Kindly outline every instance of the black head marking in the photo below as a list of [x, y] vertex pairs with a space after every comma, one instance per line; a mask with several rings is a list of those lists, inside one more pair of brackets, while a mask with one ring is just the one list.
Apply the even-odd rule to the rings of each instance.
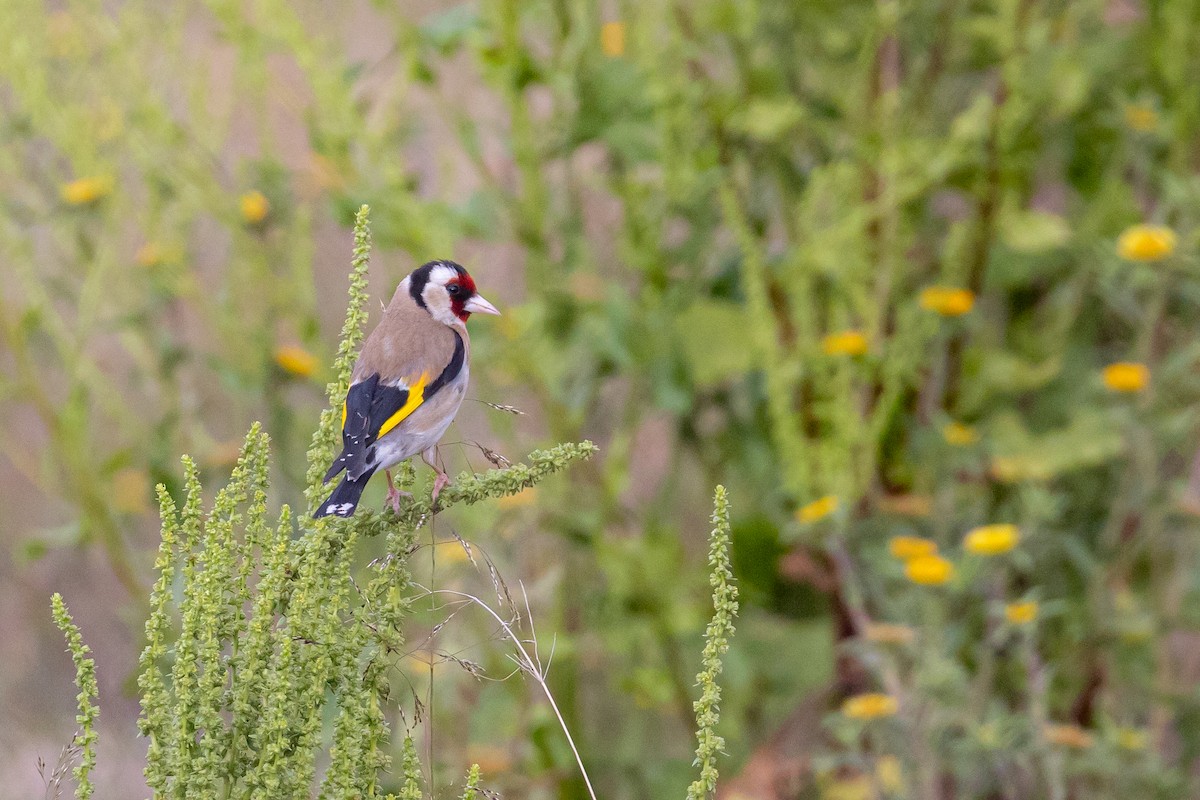
[[423, 293], [429, 279], [430, 274], [435, 267], [444, 266], [454, 269], [460, 275], [467, 275], [465, 268], [454, 262], [447, 260], [436, 260], [428, 262], [414, 270], [410, 276], [410, 294], [419, 307], [426, 308], [426, 304], [423, 297]]

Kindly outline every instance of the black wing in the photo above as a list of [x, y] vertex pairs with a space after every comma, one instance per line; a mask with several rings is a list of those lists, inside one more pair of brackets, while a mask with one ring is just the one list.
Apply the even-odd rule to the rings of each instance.
[[347, 394], [343, 411], [343, 449], [323, 478], [326, 483], [345, 469], [349, 478], [355, 481], [369, 470], [376, 469], [374, 443], [419, 407], [459, 374], [465, 364], [465, 347], [461, 336], [455, 331], [455, 350], [450, 362], [436, 379], [428, 383], [425, 375], [417, 377], [409, 387], [381, 384], [377, 373], [351, 386]]
[[380, 385], [380, 375], [375, 374], [351, 386], [346, 396], [342, 429], [343, 449], [324, 477], [324, 483], [329, 481], [345, 468], [353, 480], [372, 466], [374, 455], [373, 445], [380, 434], [380, 429], [385, 422], [408, 403], [410, 393], [409, 389], [395, 386]]

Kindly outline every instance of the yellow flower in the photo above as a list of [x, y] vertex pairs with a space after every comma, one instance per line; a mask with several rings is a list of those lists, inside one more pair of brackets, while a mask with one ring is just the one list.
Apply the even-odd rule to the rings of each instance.
[[604, 23], [601, 28], [600, 37], [602, 52], [608, 57], [619, 57], [625, 54], [626, 30], [625, 23], [618, 21]]
[[286, 345], [277, 348], [274, 353], [274, 359], [276, 364], [289, 374], [300, 377], [311, 377], [315, 372], [318, 365], [317, 357], [299, 345]]
[[838, 498], [833, 495], [827, 495], [809, 503], [797, 510], [796, 517], [801, 523], [811, 523], [827, 517], [836, 511], [838, 507]]
[[102, 177], [88, 177], [74, 180], [63, 185], [60, 189], [60, 196], [66, 204], [78, 206], [93, 204], [112, 192], [112, 180]]
[[888, 544], [891, 555], [898, 559], [906, 561], [910, 559], [936, 555], [938, 551], [937, 544], [933, 541], [925, 538], [913, 536], [895, 536], [890, 539]]
[[1031, 623], [1036, 620], [1039, 610], [1039, 604], [1035, 601], [1027, 601], [1011, 603], [1006, 605], [1004, 611], [1006, 620], [1010, 623], [1017, 625], [1021, 625]]
[[1013, 483], [1025, 477], [1026, 473], [1021, 461], [1013, 457], [997, 456], [990, 461], [989, 470], [991, 476], [1001, 483]]
[[128, 467], [118, 470], [112, 477], [112, 493], [113, 505], [116, 511], [133, 514], [148, 510], [151, 493], [150, 477], [145, 470], [135, 467]]
[[536, 501], [537, 493], [536, 487], [529, 487], [513, 495], [503, 496], [497, 500], [498, 507], [502, 509], [508, 509], [517, 508], [530, 505]]
[[946, 584], [953, 577], [954, 567], [949, 561], [939, 555], [934, 554], [910, 558], [905, 565], [905, 574], [909, 580], [920, 585], [934, 586]]
[[827, 355], [836, 356], [840, 355], [857, 356], [865, 354], [868, 349], [868, 340], [864, 333], [858, 330], [847, 330], [830, 334], [824, 337], [821, 344], [823, 352]]
[[1151, 262], [1161, 260], [1171, 255], [1176, 248], [1177, 238], [1175, 233], [1169, 228], [1163, 226], [1140, 224], [1127, 228], [1117, 240], [1117, 252], [1122, 258], [1133, 261]]
[[912, 643], [916, 637], [916, 632], [912, 627], [904, 625], [891, 623], [870, 623], [863, 629], [863, 636], [869, 641], [879, 644], [904, 645]]
[[1043, 736], [1048, 743], [1078, 749], [1085, 749], [1093, 745], [1093, 736], [1081, 727], [1071, 724], [1045, 724], [1042, 730]]
[[163, 263], [165, 259], [165, 254], [163, 248], [154, 242], [150, 241], [145, 243], [140, 247], [135, 255], [135, 262], [140, 266], [147, 268], [157, 266]]
[[1123, 749], [1134, 751], [1144, 750], [1147, 745], [1147, 735], [1145, 731], [1131, 728], [1118, 728], [1116, 736], [1116, 741], [1119, 747]]
[[1118, 362], [1105, 367], [1102, 372], [1102, 379], [1105, 386], [1111, 391], [1125, 393], [1133, 393], [1141, 391], [1149, 384], [1149, 370], [1144, 364], [1133, 362]]
[[929, 517], [932, 511], [932, 498], [927, 495], [917, 494], [900, 494], [896, 495], [885, 495], [879, 498], [878, 503], [879, 509], [884, 512], [900, 516], [916, 518], [924, 518]]
[[903, 792], [904, 787], [903, 772], [900, 759], [893, 755], [885, 755], [880, 757], [876, 763], [875, 776], [881, 788], [887, 793], [896, 794]]
[[881, 693], [864, 693], [847, 698], [842, 704], [841, 711], [844, 715], [852, 719], [869, 720], [892, 716], [898, 711], [898, 702], [894, 697]]
[[964, 546], [966, 550], [974, 554], [987, 556], [998, 555], [1008, 552], [1015, 548], [1019, 542], [1020, 536], [1018, 528], [1011, 524], [991, 524], [978, 527], [968, 532], [964, 540]]
[[1125, 122], [1130, 129], [1142, 133], [1151, 133], [1157, 128], [1159, 120], [1157, 111], [1152, 107], [1146, 104], [1132, 104], [1125, 107], [1124, 112]]
[[943, 316], [960, 316], [969, 312], [973, 307], [975, 300], [974, 294], [967, 289], [943, 286], [931, 286], [922, 290], [919, 296], [919, 303], [922, 308], [935, 312]]
[[963, 447], [971, 445], [978, 441], [978, 433], [974, 427], [956, 421], [952, 421], [943, 426], [941, 432], [944, 440], [952, 446]]
[[259, 190], [253, 190], [242, 195], [239, 202], [240, 206], [240, 211], [244, 221], [252, 225], [261, 223], [266, 218], [270, 211], [270, 202]]
[[449, 565], [471, 561], [471, 556], [467, 551], [463, 544], [457, 541], [438, 543], [435, 553], [436, 562], [440, 565]]

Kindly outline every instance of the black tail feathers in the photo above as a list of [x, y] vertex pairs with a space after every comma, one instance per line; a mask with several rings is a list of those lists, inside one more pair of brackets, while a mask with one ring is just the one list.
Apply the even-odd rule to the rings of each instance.
[[344, 477], [325, 502], [321, 504], [313, 516], [319, 518], [331, 515], [342, 517], [349, 517], [353, 515], [370, 478], [376, 470], [372, 469], [364, 473], [356, 480], [351, 480], [348, 476]]

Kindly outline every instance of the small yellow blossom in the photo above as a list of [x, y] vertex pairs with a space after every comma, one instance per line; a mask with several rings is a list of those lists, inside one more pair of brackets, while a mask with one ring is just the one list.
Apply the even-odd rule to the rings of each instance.
[[1152, 107], [1146, 104], [1130, 104], [1124, 108], [1124, 116], [1127, 127], [1137, 132], [1146, 133], [1152, 132], [1158, 127], [1159, 119], [1157, 111]]
[[998, 555], [1008, 552], [1015, 548], [1019, 542], [1020, 536], [1018, 528], [1011, 524], [991, 524], [978, 527], [968, 532], [964, 540], [964, 548], [971, 553], [987, 556]]
[[838, 508], [838, 498], [833, 495], [827, 495], [809, 503], [797, 510], [796, 517], [801, 523], [811, 523], [832, 515]]
[[1145, 364], [1133, 362], [1118, 362], [1105, 367], [1102, 372], [1102, 379], [1105, 386], [1111, 391], [1125, 393], [1133, 393], [1142, 391], [1149, 384], [1149, 371]]
[[863, 631], [863, 635], [867, 640], [878, 644], [905, 645], [912, 643], [916, 637], [916, 632], [912, 627], [900, 624], [875, 622], [867, 624]]
[[868, 340], [864, 333], [858, 330], [846, 330], [825, 336], [822, 341], [821, 346], [824, 353], [831, 356], [859, 356], [865, 354], [868, 350]]
[[967, 289], [943, 286], [931, 286], [922, 290], [919, 296], [919, 303], [922, 308], [935, 312], [943, 316], [960, 316], [969, 312], [974, 307], [975, 299], [974, 293]]
[[114, 508], [120, 512], [132, 514], [140, 513], [149, 509], [149, 499], [152, 493], [150, 478], [147, 472], [143, 469], [135, 467], [128, 467], [118, 470], [112, 477], [112, 498]]
[[1015, 458], [1002, 456], [996, 456], [991, 459], [989, 466], [989, 473], [993, 478], [1002, 483], [1015, 483], [1027, 475], [1021, 461]]
[[1116, 739], [1117, 745], [1123, 749], [1133, 751], [1140, 751], [1145, 749], [1147, 745], [1147, 735], [1145, 731], [1132, 728], [1118, 728], [1116, 735]]
[[63, 201], [70, 205], [80, 206], [93, 204], [112, 192], [112, 180], [102, 177], [87, 177], [74, 180], [63, 185], [60, 190], [60, 195]]
[[865, 720], [870, 720], [892, 716], [898, 711], [898, 702], [894, 697], [881, 693], [864, 693], [847, 698], [842, 704], [841, 711], [844, 715], [852, 719]]
[[1042, 729], [1043, 737], [1048, 743], [1077, 749], [1087, 749], [1093, 744], [1093, 736], [1081, 727], [1071, 724], [1045, 724]]
[[318, 365], [317, 357], [299, 345], [286, 345], [277, 348], [274, 353], [275, 363], [286, 372], [297, 377], [310, 377], [315, 373]]
[[1163, 226], [1140, 224], [1127, 228], [1117, 240], [1117, 252], [1124, 259], [1133, 261], [1150, 262], [1161, 260], [1171, 255], [1176, 248], [1177, 238], [1175, 233], [1169, 228]]
[[463, 544], [457, 541], [438, 543], [435, 553], [436, 562], [440, 565], [449, 565], [467, 562], [471, 561], [471, 556], [467, 551]]
[[933, 502], [931, 496], [920, 494], [899, 494], [897, 495], [885, 495], [879, 498], [878, 503], [879, 509], [885, 513], [893, 514], [899, 516], [917, 518], [928, 518], [932, 512]]
[[922, 537], [910, 536], [894, 536], [888, 542], [889, 551], [893, 557], [906, 561], [910, 559], [936, 555], [938, 551], [937, 544], [933, 541]]
[[608, 57], [619, 57], [625, 54], [626, 34], [626, 27], [624, 22], [615, 21], [604, 23], [601, 28], [600, 37], [602, 52]]
[[242, 195], [239, 202], [241, 215], [244, 221], [252, 225], [261, 223], [268, 215], [271, 207], [268, 199], [259, 190], [253, 190]]
[[140, 266], [149, 268], [162, 264], [165, 260], [165, 253], [162, 247], [154, 242], [150, 241], [145, 243], [140, 247], [135, 255], [135, 262]]
[[529, 487], [513, 495], [503, 496], [497, 500], [498, 507], [502, 509], [510, 509], [522, 507], [530, 505], [536, 502], [537, 495], [537, 491], [536, 487]]
[[944, 584], [952, 579], [954, 572], [954, 568], [950, 561], [938, 555], [934, 554], [912, 558], [906, 561], [905, 568], [906, 577], [911, 581], [920, 585], [935, 586]]
[[904, 788], [903, 771], [900, 759], [893, 755], [883, 755], [876, 761], [875, 776], [881, 789], [890, 794], [899, 794], [903, 792]]
[[1022, 625], [1031, 623], [1036, 620], [1039, 610], [1039, 604], [1035, 601], [1026, 601], [1024, 602], [1015, 602], [1006, 605], [1004, 611], [1006, 620], [1010, 623], [1016, 625]]
[[943, 438], [948, 444], [958, 447], [964, 447], [972, 445], [978, 441], [978, 431], [973, 427], [956, 421], [952, 421], [943, 426], [941, 431]]

